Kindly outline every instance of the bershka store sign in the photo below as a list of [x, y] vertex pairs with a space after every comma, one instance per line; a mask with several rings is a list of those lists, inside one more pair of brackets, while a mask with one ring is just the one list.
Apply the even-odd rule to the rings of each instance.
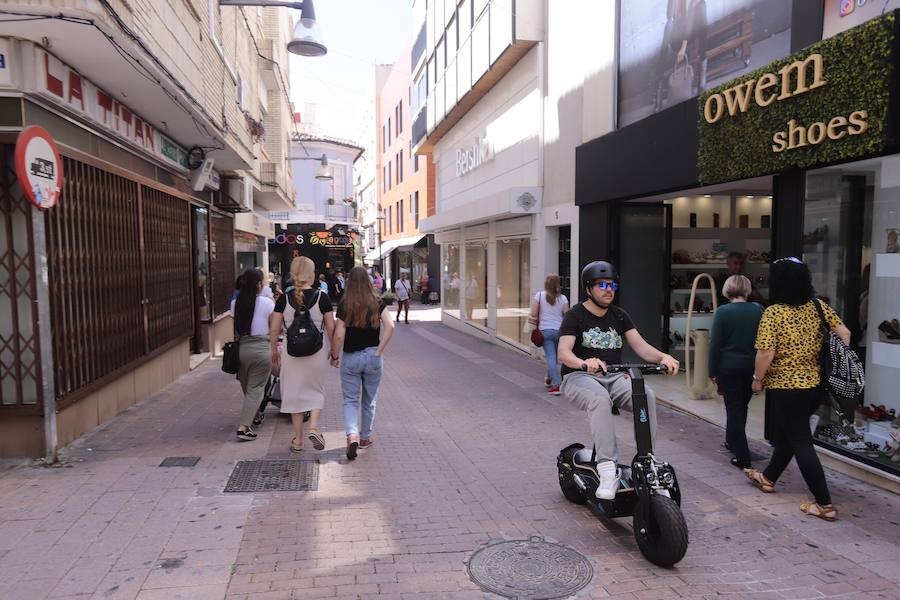
[[129, 108], [116, 100], [109, 94], [92, 83], [58, 59], [42, 49], [35, 47], [37, 78], [37, 92], [42, 96], [76, 113], [110, 133], [158, 159], [181, 169], [187, 169], [185, 149], [157, 130]]
[[468, 173], [479, 167], [493, 157], [493, 151], [490, 142], [486, 136], [476, 138], [471, 147], [456, 150], [456, 176], [459, 177]]
[[891, 13], [843, 33], [704, 93], [699, 98], [700, 145], [698, 159], [701, 184], [716, 183], [778, 172], [788, 168], [813, 166], [853, 159], [884, 152], [887, 142], [888, 108], [894, 64], [895, 14]]

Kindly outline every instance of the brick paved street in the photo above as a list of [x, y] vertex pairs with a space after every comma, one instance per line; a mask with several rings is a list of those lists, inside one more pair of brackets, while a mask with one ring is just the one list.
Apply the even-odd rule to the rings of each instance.
[[[586, 420], [563, 400], [542, 392], [542, 364], [427, 321], [401, 326], [388, 352], [375, 427], [376, 445], [349, 465], [344, 457], [337, 371], [331, 374], [325, 414], [326, 452], [304, 451], [307, 459], [317, 455], [322, 460], [318, 492], [222, 494], [236, 460], [267, 456], [289, 458], [290, 423], [270, 412], [256, 442], [239, 444], [232, 434], [240, 407], [240, 387], [213, 360], [69, 448], [64, 468], [10, 467], [0, 473], [0, 598], [34, 600], [49, 598], [139, 599], [472, 598], [492, 597], [468, 580], [463, 560], [487, 541], [541, 536], [584, 553], [594, 565], [594, 580], [578, 597], [593, 598], [900, 598], [900, 497], [833, 472], [827, 474], [842, 520], [832, 524], [801, 515], [796, 506], [808, 497], [796, 467], [789, 468], [775, 495], [764, 496], [751, 487], [720, 450], [722, 429], [661, 407], [658, 452], [678, 468], [692, 541], [685, 559], [671, 571], [653, 567], [637, 553], [629, 520], [602, 522], [561, 496], [556, 481], [555, 456], [568, 442], [589, 439]], [[194, 468], [158, 468], [165, 456], [201, 456]], [[629, 414], [617, 419], [621, 443], [631, 449]]]

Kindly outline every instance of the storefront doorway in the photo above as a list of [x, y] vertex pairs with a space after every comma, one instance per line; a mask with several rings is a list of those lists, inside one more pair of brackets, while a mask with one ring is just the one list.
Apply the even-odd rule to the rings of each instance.
[[191, 210], [192, 244], [194, 283], [194, 334], [191, 341], [191, 349], [194, 354], [208, 351], [203, 325], [210, 322], [210, 285], [209, 238], [209, 228], [208, 209], [194, 205]]

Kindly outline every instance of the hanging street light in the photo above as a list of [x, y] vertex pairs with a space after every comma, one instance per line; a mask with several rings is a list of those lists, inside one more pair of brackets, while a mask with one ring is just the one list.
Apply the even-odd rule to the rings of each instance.
[[323, 154], [320, 160], [320, 166], [317, 170], [315, 175], [315, 179], [322, 181], [329, 181], [333, 180], [333, 172], [331, 168], [328, 164], [327, 156], [323, 153]]
[[313, 0], [304, 0], [300, 2], [296, 2], [273, 0], [219, 0], [219, 6], [247, 6], [282, 7], [296, 9], [301, 11], [301, 17], [294, 28], [291, 41], [287, 45], [287, 50], [291, 53], [302, 56], [311, 57], [324, 56], [327, 52], [315, 16]]

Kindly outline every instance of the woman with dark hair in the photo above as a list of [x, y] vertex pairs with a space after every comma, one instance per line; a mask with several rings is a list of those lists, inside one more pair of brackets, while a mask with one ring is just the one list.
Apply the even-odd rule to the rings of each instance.
[[240, 285], [238, 296], [231, 301], [231, 313], [234, 319], [236, 334], [239, 340], [239, 353], [240, 363], [238, 376], [244, 396], [244, 401], [237, 435], [239, 439], [246, 441], [256, 440], [257, 434], [250, 428], [260, 406], [271, 369], [271, 351], [269, 341], [270, 322], [275, 306], [272, 300], [261, 295], [263, 280], [261, 272], [255, 269], [247, 269], [239, 279]]
[[[347, 436], [347, 459], [355, 460], [359, 448], [367, 448], [373, 445], [372, 433], [378, 388], [383, 373], [383, 353], [393, 334], [394, 323], [384, 301], [380, 299], [364, 268], [358, 265], [350, 271], [345, 292], [337, 311], [337, 317], [331, 361], [332, 366], [340, 368], [340, 372], [344, 402], [345, 427]], [[362, 423], [360, 429], [360, 405], [362, 403]], [[339, 357], [342, 349], [344, 353], [343, 360]]]
[[829, 327], [847, 344], [850, 339], [850, 331], [831, 307], [815, 298], [809, 268], [794, 256], [776, 260], [771, 265], [769, 277], [771, 304], [762, 314], [755, 345], [757, 350], [752, 386], [753, 392], [760, 392], [765, 386], [767, 403], [773, 410], [771, 441], [774, 449], [768, 466], [761, 472], [751, 468], [744, 470], [748, 479], [763, 492], [773, 492], [775, 484], [791, 459], [795, 457], [802, 475], [815, 500], [800, 504], [803, 513], [830, 521], [837, 520], [837, 512], [832, 503], [823, 469], [813, 446], [809, 418], [818, 407], [824, 395], [820, 379], [820, 356], [823, 343], [823, 329], [819, 312], [820, 308]]

